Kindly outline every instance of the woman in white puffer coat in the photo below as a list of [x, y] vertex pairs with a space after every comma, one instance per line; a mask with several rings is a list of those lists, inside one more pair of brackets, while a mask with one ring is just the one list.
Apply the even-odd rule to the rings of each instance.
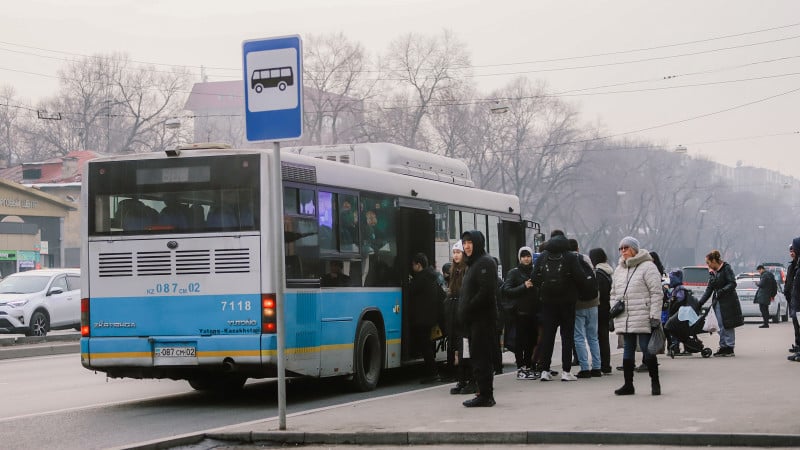
[[647, 350], [652, 332], [660, 323], [663, 295], [661, 275], [648, 251], [639, 248], [639, 241], [629, 236], [622, 239], [619, 249], [620, 253], [619, 264], [614, 272], [610, 296], [612, 305], [621, 299], [625, 304], [624, 311], [613, 320], [616, 333], [622, 335], [624, 344], [623, 357], [624, 385], [615, 391], [616, 395], [634, 395], [633, 377], [635, 369], [635, 354], [637, 342], [644, 355], [644, 360], [651, 378], [651, 395], [660, 395], [660, 383], [656, 355], [651, 355]]

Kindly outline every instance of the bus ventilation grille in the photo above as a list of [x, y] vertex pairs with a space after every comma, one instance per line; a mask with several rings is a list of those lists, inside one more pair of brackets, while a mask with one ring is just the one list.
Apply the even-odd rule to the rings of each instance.
[[100, 277], [126, 277], [139, 276], [209, 274], [216, 273], [247, 273], [251, 272], [250, 253], [250, 248], [240, 249], [190, 250], [171, 252], [167, 251], [149, 252], [125, 253], [101, 253], [99, 256], [98, 273]]

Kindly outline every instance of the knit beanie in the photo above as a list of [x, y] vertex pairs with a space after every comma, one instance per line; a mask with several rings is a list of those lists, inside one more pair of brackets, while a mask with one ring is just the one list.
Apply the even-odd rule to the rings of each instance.
[[[518, 260], [521, 260], [522, 256], [526, 255], [527, 256], [532, 256], [533, 252], [531, 248], [527, 246], [522, 246], [518, 251]], [[525, 252], [527, 253], [525, 255], [524, 251]]]
[[630, 236], [625, 236], [620, 242], [619, 246], [621, 247], [626, 246], [630, 247], [635, 251], [633, 252], [638, 253], [640, 246], [640, 245], [639, 241], [635, 238]]
[[463, 253], [464, 249], [463, 250], [463, 245], [461, 240], [459, 240], [453, 245], [452, 249], [453, 251], [457, 250]]

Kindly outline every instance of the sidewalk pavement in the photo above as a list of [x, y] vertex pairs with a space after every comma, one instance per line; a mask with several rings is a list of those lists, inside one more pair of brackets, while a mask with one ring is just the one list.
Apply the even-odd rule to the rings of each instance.
[[[758, 329], [757, 324], [749, 323], [737, 329], [736, 357], [703, 359], [699, 354], [670, 358], [659, 355], [662, 396], [650, 396], [650, 381], [647, 373], [635, 373], [636, 395], [616, 397], [612, 392], [623, 383], [622, 373], [615, 370], [607, 376], [562, 383], [558, 375], [550, 382], [517, 380], [513, 368], [513, 354], [505, 353], [506, 373], [495, 377], [496, 406], [489, 408], [465, 408], [460, 403], [473, 396], [448, 394], [452, 383], [436, 385], [418, 390], [288, 415], [285, 430], [279, 430], [277, 417], [142, 444], [135, 448], [164, 448], [211, 443], [258, 448], [267, 444], [314, 445], [432, 445], [440, 447], [454, 445], [489, 446], [503, 444], [655, 445], [664, 448], [673, 446], [758, 447], [800, 447], [800, 404], [796, 393], [800, 364], [786, 360], [793, 331], [790, 323], [773, 324], [769, 329]], [[43, 338], [0, 338], [0, 359], [78, 352], [77, 334], [54, 335]], [[702, 335], [706, 347], [717, 349], [717, 336]], [[612, 349], [612, 366], [621, 365], [621, 350]], [[553, 361], [557, 362], [560, 354], [556, 350]]]
[[[612, 375], [561, 383], [559, 375], [549, 382], [516, 380], [514, 371], [495, 377], [496, 406], [489, 408], [465, 408], [460, 403], [472, 396], [448, 394], [451, 384], [444, 384], [410, 392], [290, 415], [286, 419], [286, 430], [279, 431], [277, 417], [229, 427], [206, 434], [206, 438], [243, 444], [270, 443], [309, 445], [366, 445], [545, 444], [601, 444], [612, 445], [800, 447], [800, 404], [795, 393], [800, 373], [800, 364], [786, 360], [793, 332], [790, 323], [775, 324], [768, 329], [758, 329], [756, 323], [737, 328], [736, 357], [702, 358], [699, 354], [671, 358], [659, 355], [662, 396], [651, 396], [648, 373], [635, 373], [636, 395], [616, 397], [612, 392], [623, 383], [622, 373], [615, 370]], [[700, 336], [706, 346], [716, 350], [719, 336]], [[620, 349], [612, 357], [612, 366], [621, 365]]]

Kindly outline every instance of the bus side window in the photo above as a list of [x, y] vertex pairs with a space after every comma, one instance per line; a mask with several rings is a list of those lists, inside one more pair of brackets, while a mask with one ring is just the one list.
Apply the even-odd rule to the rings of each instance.
[[339, 249], [342, 252], [359, 252], [358, 237], [358, 222], [357, 197], [352, 195], [338, 194], [338, 211]]

